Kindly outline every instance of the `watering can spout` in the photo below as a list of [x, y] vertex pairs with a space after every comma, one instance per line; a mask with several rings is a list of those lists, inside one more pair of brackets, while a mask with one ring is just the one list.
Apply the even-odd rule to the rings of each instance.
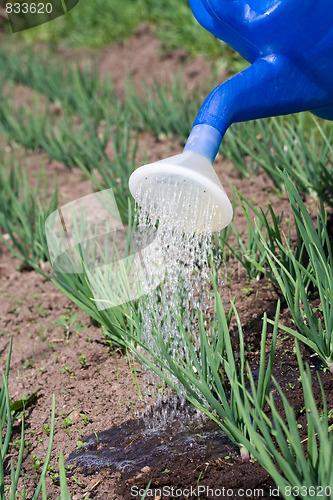
[[246, 69], [215, 88], [203, 103], [196, 118], [192, 131], [185, 146], [185, 151], [191, 150], [204, 155], [213, 161], [217, 153], [222, 139], [227, 129], [232, 123], [311, 110], [324, 118], [332, 117], [332, 108], [327, 105], [327, 91], [301, 71], [287, 58], [281, 55], [270, 55], [266, 57], [258, 59]]

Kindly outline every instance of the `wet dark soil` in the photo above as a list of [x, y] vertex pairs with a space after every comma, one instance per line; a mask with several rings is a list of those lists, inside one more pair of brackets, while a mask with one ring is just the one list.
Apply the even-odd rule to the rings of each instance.
[[69, 456], [67, 463], [87, 474], [107, 466], [111, 471], [116, 470], [121, 472], [123, 477], [129, 484], [144, 477], [143, 472], [148, 472], [164, 463], [177, 460], [184, 455], [188, 463], [202, 463], [209, 460], [213, 462], [222, 456], [238, 453], [237, 449], [222, 430], [218, 424], [200, 415], [188, 402], [185, 406], [177, 405], [177, 397], [175, 396], [169, 401], [153, 405], [142, 417], [129, 420], [119, 426], [115, 426], [108, 430], [88, 436], [83, 440], [84, 445]]

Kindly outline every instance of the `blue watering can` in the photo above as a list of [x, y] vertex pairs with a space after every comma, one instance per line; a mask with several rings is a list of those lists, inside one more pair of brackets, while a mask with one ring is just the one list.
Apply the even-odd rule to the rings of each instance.
[[323, 118], [333, 120], [333, 0], [189, 0], [192, 11], [200, 24], [217, 38], [223, 40], [232, 47], [252, 65], [220, 85], [207, 97], [200, 110], [195, 121], [193, 130], [184, 150], [191, 150], [201, 153], [214, 161], [221, 141], [227, 129], [232, 123], [272, 116], [289, 114], [308, 110]]
[[[232, 123], [309, 110], [322, 118], [333, 120], [333, 0], [189, 0], [190, 6], [198, 22], [216, 37], [226, 42], [251, 64], [248, 68], [216, 87], [206, 99], [200, 109], [182, 154], [138, 169], [131, 176], [129, 186], [134, 197], [140, 203], [139, 191], [152, 200], [151, 206], [154, 211], [162, 197], [161, 186], [168, 184], [177, 195], [177, 201], [186, 191], [185, 186], [189, 185], [199, 199], [195, 206], [204, 207], [208, 202], [213, 215], [210, 222], [194, 208], [195, 203], [182, 203], [189, 207], [188, 212], [181, 210], [174, 217], [175, 223], [185, 231], [218, 231], [227, 225], [232, 217], [232, 207], [212, 166], [225, 132]], [[163, 199], [163, 205], [169, 200]]]

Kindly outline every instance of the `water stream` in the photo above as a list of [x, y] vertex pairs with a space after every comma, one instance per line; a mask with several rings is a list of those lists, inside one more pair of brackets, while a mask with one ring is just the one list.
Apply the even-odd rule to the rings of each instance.
[[[204, 324], [208, 331], [213, 318], [214, 305], [213, 300], [213, 271], [217, 284], [223, 286], [223, 276], [216, 262], [220, 257], [212, 251], [212, 235], [209, 230], [197, 232], [192, 228], [192, 223], [195, 227], [196, 212], [200, 209], [200, 225], [204, 220], [204, 227], [209, 228], [214, 212], [200, 205], [202, 194], [190, 185], [181, 197], [173, 184], [166, 184], [158, 197], [152, 195], [148, 188], [139, 196], [140, 206], [136, 206], [136, 220], [141, 247], [151, 235], [151, 229], [155, 228], [159, 260], [163, 262], [164, 277], [160, 285], [144, 296], [140, 298], [141, 322], [141, 330], [138, 335], [153, 355], [148, 356], [153, 363], [161, 354], [161, 347], [167, 350], [169, 356], [174, 360], [185, 357], [184, 334], [189, 337], [195, 351], [198, 352], [200, 348], [198, 322], [198, 315], [203, 314]], [[146, 385], [150, 387], [159, 384], [151, 369], [146, 369]], [[181, 217], [187, 220], [185, 233], [181, 221]], [[179, 387], [178, 398], [182, 398], [182, 388]], [[192, 222], [187, 219], [194, 217]]]
[[[202, 314], [208, 335], [214, 312], [213, 289], [213, 274], [219, 285], [223, 285], [223, 273], [217, 271], [217, 254], [212, 253], [212, 236], [208, 230], [197, 233], [192, 230], [184, 232], [180, 223], [181, 214], [187, 218], [199, 208], [200, 203], [195, 198], [196, 192], [190, 189], [185, 196], [175, 199], [174, 191], [169, 189], [170, 199], [165, 199], [169, 191], [152, 205], [149, 190], [145, 191], [136, 210], [137, 238], [141, 248], [151, 243], [152, 231], [155, 231], [155, 240], [158, 247], [158, 262], [146, 262], [147, 266], [159, 265], [159, 271], [163, 266], [163, 277], [159, 286], [140, 298], [138, 303], [142, 318], [140, 330], [136, 335], [151, 353], [144, 353], [153, 363], [158, 365], [157, 358], [161, 356], [162, 345], [172, 360], [186, 359], [186, 347], [184, 343], [184, 334], [189, 337], [195, 353], [200, 357], [200, 341], [197, 317]], [[75, 463], [85, 470], [107, 466], [129, 473], [175, 454], [190, 453], [203, 458], [214, 458], [228, 454], [232, 445], [217, 425], [207, 420], [187, 402], [185, 392], [175, 377], [170, 376], [178, 388], [177, 392], [172, 391], [150, 369], [143, 367], [144, 373], [141, 390], [145, 396], [148, 407], [151, 400], [155, 403], [142, 415], [137, 415], [136, 419], [107, 431], [86, 437], [85, 446], [70, 456], [68, 463]], [[199, 216], [206, 218], [208, 229], [213, 214], [207, 210]], [[189, 196], [191, 207], [189, 211]]]

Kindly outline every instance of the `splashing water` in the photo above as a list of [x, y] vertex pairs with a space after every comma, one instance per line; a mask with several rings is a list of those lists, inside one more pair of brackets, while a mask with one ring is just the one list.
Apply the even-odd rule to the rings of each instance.
[[[186, 455], [188, 462], [193, 463], [214, 461], [221, 457], [235, 453], [235, 447], [214, 421], [198, 422], [193, 408], [187, 403], [186, 408], [179, 414], [177, 419], [168, 422], [165, 427], [146, 428], [146, 417], [129, 420], [118, 426], [114, 426], [109, 430], [87, 436], [83, 441], [84, 445], [70, 455], [67, 464], [79, 469], [86, 474], [90, 474], [106, 465], [110, 471], [117, 470], [121, 472], [124, 479], [136, 477], [136, 473], [141, 472], [143, 467], [148, 468], [157, 466], [162, 463], [167, 464], [171, 460], [171, 468], [176, 468], [181, 455]], [[155, 419], [161, 408], [152, 407], [149, 411], [151, 419]]]
[[[137, 198], [139, 202], [136, 206], [136, 221], [141, 245], [147, 244], [153, 228], [155, 232], [155, 241], [159, 249], [159, 259], [162, 255], [164, 270], [164, 279], [159, 286], [140, 299], [141, 321], [141, 340], [151, 354], [146, 355], [156, 366], [156, 358], [161, 357], [161, 346], [167, 349], [169, 356], [175, 361], [180, 358], [185, 359], [187, 347], [182, 339], [185, 333], [190, 339], [195, 352], [199, 354], [200, 347], [198, 321], [199, 312], [203, 314], [204, 324], [208, 333], [213, 317], [213, 273], [219, 285], [223, 285], [222, 273], [217, 271], [216, 260], [217, 256], [213, 251], [211, 228], [216, 214], [214, 204], [205, 202], [202, 189], [193, 184], [184, 186], [173, 179], [168, 182], [161, 182], [160, 188], [156, 191], [156, 180], [144, 183], [144, 188], [139, 187]], [[163, 411], [158, 413], [155, 418], [146, 419], [146, 426], [164, 428], [170, 420], [177, 417], [184, 407], [186, 393], [181, 386], [177, 395], [170, 398], [170, 389], [158, 392], [157, 399], [163, 402]], [[161, 387], [161, 382], [151, 369], [145, 368], [146, 403], [154, 392], [155, 387]], [[177, 379], [168, 373], [168, 378], [179, 385]], [[194, 230], [200, 226], [200, 232]]]

